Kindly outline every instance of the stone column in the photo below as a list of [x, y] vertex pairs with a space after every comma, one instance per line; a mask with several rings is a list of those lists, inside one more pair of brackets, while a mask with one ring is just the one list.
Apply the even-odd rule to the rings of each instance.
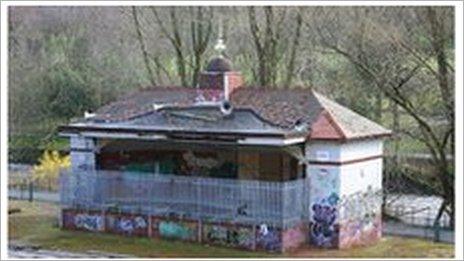
[[306, 156], [309, 161], [307, 168], [307, 175], [309, 179], [309, 243], [316, 246], [321, 247], [334, 248], [338, 247], [339, 236], [338, 209], [340, 189], [340, 166], [334, 163], [340, 160], [340, 146], [337, 144], [316, 143], [318, 144], [307, 144], [306, 151]]
[[326, 142], [321, 141], [309, 143], [306, 149], [309, 162], [307, 169], [309, 184], [309, 233], [310, 243], [316, 246], [334, 248], [347, 248], [355, 246], [373, 244], [381, 238], [382, 166], [382, 140], [364, 140], [362, 141]]
[[93, 138], [84, 137], [80, 136], [74, 136], [70, 138], [70, 146], [71, 168], [72, 172], [92, 171], [96, 169], [95, 150], [95, 142]]

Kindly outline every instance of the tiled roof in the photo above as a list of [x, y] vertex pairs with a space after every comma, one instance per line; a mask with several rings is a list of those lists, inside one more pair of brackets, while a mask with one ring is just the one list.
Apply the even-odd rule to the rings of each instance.
[[390, 135], [391, 131], [374, 122], [347, 108], [325, 97], [318, 93], [313, 92], [315, 96], [321, 105], [324, 109], [328, 116], [323, 116], [328, 118], [330, 124], [337, 130], [340, 135], [339, 139], [350, 139], [373, 136]]
[[[338, 140], [387, 135], [391, 132], [370, 120], [348, 109], [309, 89], [272, 89], [249, 87], [241, 87], [234, 91], [230, 97], [232, 105], [236, 108], [251, 109], [265, 122], [283, 130], [294, 130], [295, 125], [302, 123], [308, 125], [309, 139]], [[216, 99], [219, 93], [191, 88], [175, 87], [158, 87], [140, 90], [97, 110], [96, 115], [92, 122], [127, 122], [153, 111], [153, 104], [168, 104], [172, 106], [186, 107], [193, 106], [199, 98], [207, 100]]]

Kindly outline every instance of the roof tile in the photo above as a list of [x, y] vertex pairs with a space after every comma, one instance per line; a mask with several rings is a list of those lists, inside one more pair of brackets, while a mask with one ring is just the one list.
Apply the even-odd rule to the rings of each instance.
[[[278, 89], [250, 87], [240, 87], [233, 92], [230, 97], [232, 105], [237, 108], [246, 108], [251, 109], [269, 124], [285, 129], [293, 129], [297, 123], [306, 123], [311, 131], [309, 139], [347, 139], [372, 136], [387, 135], [390, 131], [370, 120], [332, 101], [318, 93], [309, 89], [298, 88], [294, 89]], [[153, 103], [166, 104], [178, 106], [191, 106], [200, 99], [209, 100], [217, 100], [218, 93], [209, 90], [179, 87], [153, 87], [140, 90], [124, 97], [97, 110], [95, 120], [108, 122], [129, 120], [153, 111]]]

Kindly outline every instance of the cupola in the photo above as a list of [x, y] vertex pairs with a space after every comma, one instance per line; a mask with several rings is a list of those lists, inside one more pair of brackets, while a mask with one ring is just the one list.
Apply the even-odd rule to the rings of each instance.
[[200, 74], [199, 85], [199, 89], [204, 89], [223, 90], [225, 100], [229, 100], [229, 97], [232, 92], [243, 84], [243, 78], [240, 72], [234, 70], [233, 66], [231, 61], [225, 57], [224, 53], [226, 46], [220, 34], [216, 44], [214, 48], [218, 54], [210, 60], [204, 71]]

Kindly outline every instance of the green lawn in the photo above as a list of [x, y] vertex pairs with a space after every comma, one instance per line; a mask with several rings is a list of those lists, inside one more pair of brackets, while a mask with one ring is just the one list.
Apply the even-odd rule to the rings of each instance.
[[93, 233], [61, 230], [57, 225], [58, 207], [52, 204], [35, 202], [31, 203], [24, 201], [9, 201], [9, 208], [20, 208], [21, 212], [9, 216], [9, 239], [15, 240], [40, 246], [47, 249], [74, 251], [83, 251], [94, 250], [145, 257], [282, 257], [286, 256], [305, 257], [430, 257], [454, 257], [454, 246], [449, 244], [435, 243], [423, 240], [394, 237], [385, 237], [375, 246], [345, 250], [329, 250], [304, 248], [294, 252], [282, 255], [238, 250], [234, 249], [183, 242], [158, 239], [130, 237], [106, 234], [97, 234]]

